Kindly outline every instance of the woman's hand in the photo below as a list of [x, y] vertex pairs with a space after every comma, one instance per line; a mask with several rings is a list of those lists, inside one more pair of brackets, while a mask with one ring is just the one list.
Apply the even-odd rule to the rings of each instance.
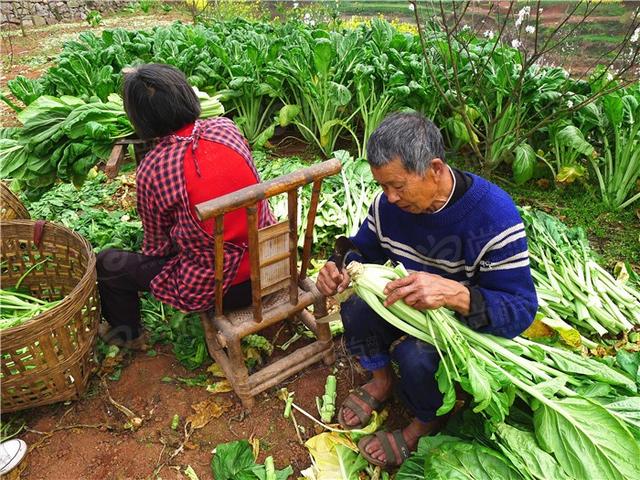
[[450, 308], [464, 315], [468, 315], [470, 306], [470, 292], [465, 286], [458, 282], [444, 278], [438, 275], [422, 272], [415, 272], [403, 278], [387, 283], [384, 292], [387, 297], [384, 304], [388, 306], [400, 300], [404, 300], [407, 305], [420, 310], [425, 309], [436, 309], [442, 307]]
[[330, 261], [325, 264], [325, 266], [320, 270], [316, 284], [317, 287], [322, 294], [326, 296], [332, 296], [346, 289], [350, 282], [350, 277], [344, 268], [341, 273], [334, 262]]

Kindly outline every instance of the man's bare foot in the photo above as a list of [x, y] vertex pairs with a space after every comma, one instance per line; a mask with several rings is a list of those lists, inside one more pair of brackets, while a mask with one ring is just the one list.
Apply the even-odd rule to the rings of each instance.
[[[441, 418], [426, 423], [415, 418], [408, 426], [402, 430], [402, 435], [410, 452], [415, 450], [420, 437], [434, 433], [438, 431], [443, 427], [446, 420]], [[364, 448], [365, 452], [373, 458], [382, 463], [387, 463], [387, 456], [378, 438], [373, 437]], [[397, 460], [402, 458], [401, 453], [396, 441], [391, 432], [385, 432], [385, 433]]]

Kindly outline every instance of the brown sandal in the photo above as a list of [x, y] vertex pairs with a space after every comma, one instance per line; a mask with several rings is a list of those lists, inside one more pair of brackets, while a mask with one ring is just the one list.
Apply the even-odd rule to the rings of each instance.
[[[358, 387], [352, 391], [342, 404], [342, 405], [338, 413], [338, 423], [346, 430], [351, 430], [365, 427], [369, 422], [372, 416], [372, 412], [378, 410], [384, 402], [379, 401], [370, 394], [362, 387]], [[343, 416], [343, 409], [346, 407], [353, 411], [360, 423], [356, 425], [347, 425]], [[363, 403], [372, 409], [368, 414], [361, 405], [355, 401], [355, 398], [359, 399]]]
[[[400, 429], [391, 432], [400, 454], [399, 459], [389, 440], [387, 431], [379, 431], [374, 434], [363, 437], [358, 443], [359, 450], [363, 457], [370, 463], [384, 468], [400, 466], [412, 454], [404, 438]], [[378, 439], [386, 456], [386, 461], [381, 461], [368, 454], [365, 449], [376, 437]]]

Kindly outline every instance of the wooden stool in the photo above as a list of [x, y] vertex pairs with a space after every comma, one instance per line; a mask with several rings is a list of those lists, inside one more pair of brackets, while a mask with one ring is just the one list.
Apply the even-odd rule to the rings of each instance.
[[[332, 159], [260, 184], [254, 185], [198, 205], [196, 210], [201, 221], [215, 217], [216, 298], [215, 309], [201, 314], [209, 353], [221, 367], [245, 408], [252, 408], [256, 395], [320, 360], [329, 365], [335, 361], [332, 339], [328, 324], [316, 322], [327, 315], [326, 300], [306, 274], [309, 265], [316, 212], [323, 178], [338, 173], [342, 167], [337, 159]], [[248, 250], [251, 265], [252, 305], [241, 310], [223, 311], [223, 221], [225, 213], [245, 207], [247, 212], [249, 245]], [[316, 341], [293, 352], [250, 375], [245, 365], [241, 345], [242, 337], [262, 330], [284, 319], [296, 319], [302, 321], [317, 337]], [[288, 198], [288, 219], [270, 226], [258, 229], [257, 202], [285, 192]], [[301, 266], [298, 272], [297, 224], [298, 188], [313, 182], [311, 202], [306, 221]], [[314, 309], [312, 315], [306, 308], [312, 305]]]

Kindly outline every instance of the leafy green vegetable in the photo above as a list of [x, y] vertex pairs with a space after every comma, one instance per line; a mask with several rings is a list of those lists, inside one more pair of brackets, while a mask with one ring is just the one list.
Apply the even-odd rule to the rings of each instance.
[[178, 426], [179, 426], [180, 418], [178, 414], [175, 414], [172, 418], [171, 424], [170, 426], [172, 430], [177, 430]]
[[562, 469], [552, 455], [542, 450], [536, 441], [535, 435], [531, 432], [523, 431], [504, 423], [496, 426], [496, 432], [498, 439], [498, 444], [503, 453], [521, 472], [525, 472], [533, 478], [541, 480], [552, 478], [555, 480], [568, 480], [571, 478]]
[[513, 175], [516, 184], [523, 184], [533, 177], [536, 161], [535, 153], [532, 147], [526, 143], [522, 143], [515, 148], [515, 157], [512, 165]]
[[569, 228], [557, 219], [543, 212], [523, 207], [520, 212], [524, 220], [532, 263], [532, 272], [540, 306], [540, 312], [551, 319], [551, 324], [561, 325], [572, 324], [582, 331], [602, 336], [608, 333], [616, 334], [633, 329], [634, 324], [640, 323], [640, 293], [629, 284], [622, 283], [597, 264], [594, 254], [589, 246], [585, 232], [578, 228]]
[[0, 304], [2, 307], [0, 310], [0, 330], [11, 328], [20, 325], [34, 317], [43, 313], [53, 308], [59, 304], [61, 300], [48, 301], [42, 300], [31, 295], [8, 289], [0, 289]]
[[[116, 140], [133, 134], [133, 129], [125, 113], [120, 95], [108, 93], [105, 101], [93, 96], [86, 101], [79, 97], [64, 95], [59, 98], [45, 95], [38, 98], [18, 114], [18, 119], [23, 123], [23, 128], [19, 130], [11, 129], [10, 135], [1, 135], [3, 147], [0, 177], [17, 179], [28, 187], [47, 187], [53, 184], [57, 178], [78, 186], [82, 185], [91, 169], [100, 161], [107, 159]], [[197, 93], [203, 104], [203, 115], [220, 115], [224, 111], [216, 97], [210, 97], [204, 92]]]
[[240, 472], [248, 470], [256, 464], [253, 456], [251, 446], [246, 440], [237, 441], [218, 445], [215, 450], [215, 454], [211, 462], [211, 467], [213, 472], [214, 478], [221, 480], [232, 480], [237, 479]]
[[29, 79], [19, 74], [15, 79], [9, 80], [7, 83], [8, 88], [15, 97], [27, 106], [44, 94], [44, 89], [41, 83], [37, 80]]
[[[216, 447], [214, 456], [211, 462], [211, 467], [215, 480], [267, 480], [267, 474], [265, 466], [256, 464], [252, 451], [251, 445], [245, 440], [237, 441], [221, 444]], [[289, 466], [284, 469], [274, 471], [276, 480], [287, 480], [293, 473], [293, 468]]]
[[[445, 401], [436, 414], [440, 415], [452, 409], [455, 397], [454, 381], [472, 396], [476, 412], [483, 411], [490, 422], [496, 424], [503, 422], [508, 415], [516, 394], [526, 402], [533, 411], [534, 432], [539, 446], [548, 453], [552, 453], [563, 470], [574, 478], [628, 478], [640, 469], [640, 444], [636, 442], [626, 425], [624, 415], [586, 398], [582, 398], [566, 385], [587, 382], [605, 382], [635, 392], [635, 383], [620, 373], [593, 360], [588, 360], [574, 353], [520, 339], [511, 340], [479, 333], [458, 322], [450, 312], [444, 309], [418, 311], [401, 302], [385, 307], [383, 303], [385, 285], [390, 281], [408, 274], [401, 264], [393, 268], [379, 265], [362, 265], [352, 261], [347, 267], [357, 294], [388, 322], [406, 333], [435, 346], [442, 360], [436, 376]], [[455, 455], [430, 455], [426, 465], [440, 457], [446, 466], [477, 452], [473, 447], [458, 447]]]
[[617, 397], [612, 401], [608, 402], [604, 402], [607, 410], [624, 422], [636, 439], [640, 442], [640, 397], [636, 396], [632, 397]]
[[640, 351], [632, 352], [624, 350], [619, 350], [616, 355], [616, 362], [618, 366], [630, 376], [633, 381], [640, 386]]
[[32, 186], [46, 186], [51, 184], [58, 178], [80, 184], [84, 181], [89, 171], [99, 160], [107, 157], [115, 139], [131, 134], [133, 130], [125, 115], [121, 100], [117, 95], [111, 95], [106, 103], [93, 99], [87, 103], [80, 98], [68, 96], [55, 97], [42, 95], [17, 115], [24, 127], [14, 138], [17, 143], [6, 146], [11, 149], [5, 155], [3, 168], [0, 172], [1, 177], [11, 177]]
[[95, 251], [100, 251], [106, 248], [119, 248], [129, 250], [138, 250], [142, 240], [142, 224], [135, 216], [134, 203], [113, 196], [118, 190], [126, 188], [119, 179], [108, 183], [104, 173], [98, 173], [87, 180], [80, 190], [69, 184], [59, 184], [45, 193], [39, 200], [30, 202], [27, 198], [23, 199], [33, 217], [57, 222], [83, 235], [92, 245]]
[[313, 437], [305, 443], [313, 459], [313, 466], [302, 472], [303, 476], [315, 480], [359, 480], [361, 472], [367, 467], [368, 463], [359, 453], [354, 443], [346, 437], [335, 432], [324, 432]]
[[453, 437], [440, 435], [433, 437], [422, 437], [419, 442], [417, 452], [402, 465], [396, 477], [397, 480], [405, 480], [423, 478], [447, 480], [475, 480], [516, 479], [522, 478], [515, 469], [500, 453], [476, 442], [469, 442]]
[[555, 455], [565, 471], [574, 478], [632, 478], [638, 471], [637, 464], [640, 457], [640, 447], [624, 425], [605, 408], [589, 400], [575, 397], [541, 402], [534, 411], [534, 421], [536, 437], [544, 450]]
[[627, 90], [628, 94], [624, 91], [613, 92], [605, 96], [602, 102], [602, 108], [604, 112], [598, 125], [600, 135], [603, 140], [603, 153], [602, 158], [596, 158], [597, 154], [590, 156], [590, 162], [596, 174], [603, 202], [613, 210], [623, 209], [640, 199], [640, 192], [637, 192], [637, 182], [640, 177], [640, 123], [637, 119], [640, 115], [640, 88], [637, 82]]
[[335, 402], [336, 398], [337, 378], [333, 375], [328, 375], [326, 381], [324, 394], [321, 399], [316, 396], [317, 407], [321, 417], [321, 421], [325, 423], [330, 423], [335, 413], [336, 409]]

